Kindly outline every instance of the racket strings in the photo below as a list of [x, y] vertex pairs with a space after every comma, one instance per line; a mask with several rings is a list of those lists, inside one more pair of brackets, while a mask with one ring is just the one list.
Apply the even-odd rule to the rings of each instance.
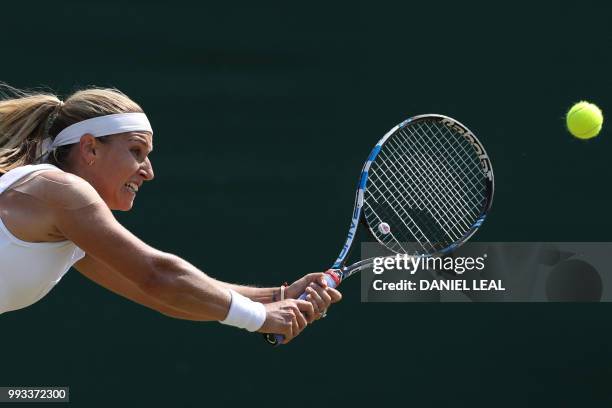
[[[405, 172], [407, 166], [401, 166], [398, 168], [393, 160], [381, 160], [379, 166], [385, 166], [388, 174], [394, 174], [398, 178], [392, 183], [379, 183], [384, 185], [391, 184], [398, 187], [398, 191], [393, 194], [394, 198], [401, 197], [402, 201], [395, 199], [396, 207], [401, 208], [405, 214], [406, 203], [406, 199], [411, 208], [416, 208], [420, 210], [425, 209], [427, 204], [420, 197], [412, 184], [407, 180]], [[423, 220], [422, 215], [416, 224], [423, 226], [419, 230], [422, 232], [421, 236], [416, 238], [423, 239], [427, 242], [432, 242], [431, 236], [435, 236], [435, 231], [432, 231], [431, 226]], [[372, 179], [379, 179], [378, 172], [372, 172]], [[404, 239], [414, 239], [415, 237], [405, 235]], [[398, 158], [397, 154], [394, 154], [394, 158]], [[447, 236], [449, 232], [445, 230]], [[375, 182], [373, 185], [380, 184]]]
[[[444, 211], [452, 217], [454, 217], [453, 221], [457, 223], [461, 221], [456, 216], [449, 198], [444, 192], [439, 189], [439, 183], [435, 181], [443, 177], [445, 169], [433, 168], [427, 162], [428, 156], [419, 154], [418, 152], [413, 152], [410, 157], [416, 165], [411, 167], [404, 159], [405, 165], [411, 180], [419, 180], [425, 183], [426, 188], [412, 188], [412, 183], [403, 177], [404, 182], [409, 186], [411, 186], [412, 192], [416, 197], [420, 197], [419, 193], [424, 192], [429, 196], [424, 199], [430, 198], [425, 203], [422, 198], [420, 205], [424, 208], [428, 208], [430, 200], [439, 200], [439, 203], [445, 208], [439, 208], [433, 207], [431, 209], [435, 216], [448, 228], [447, 235], [452, 236], [451, 231], [455, 225], [445, 222], [446, 218], [440, 213]], [[391, 142], [390, 147], [396, 153], [398, 153]], [[409, 150], [406, 155], [410, 154]]]
[[[412, 186], [406, 179], [403, 173], [394, 166], [393, 161], [388, 160], [379, 162], [386, 167], [389, 173], [393, 173], [399, 177], [390, 184], [387, 179], [385, 182], [373, 183], [372, 185], [377, 193], [382, 193], [378, 185], [385, 185], [385, 191], [393, 198], [393, 202], [391, 206], [383, 208], [383, 212], [379, 207], [377, 211], [383, 213], [376, 218], [383, 220], [393, 220], [398, 218], [401, 220], [402, 216], [407, 217], [416, 228], [407, 227], [401, 235], [400, 242], [412, 241], [416, 240], [426, 252], [434, 252], [442, 248], [447, 239], [442, 240], [445, 242], [436, 242], [435, 237], [441, 236], [440, 232], [435, 230], [430, 219], [430, 215], [424, 209], [426, 205], [422, 199], [417, 200], [411, 199], [414, 197], [419, 198]], [[399, 186], [398, 191], [390, 192], [388, 185]], [[372, 172], [371, 178], [374, 180], [378, 179], [379, 172]], [[378, 212], [369, 204], [367, 199], [366, 204], [374, 214]], [[377, 201], [381, 201], [380, 196], [383, 194], [378, 194], [373, 196]], [[394, 225], [398, 224], [387, 221], [382, 221]], [[449, 235], [448, 231], [444, 230], [445, 235]], [[389, 163], [394, 167], [390, 168]], [[407, 203], [405, 199], [409, 199]]]
[[[387, 183], [379, 183], [370, 185], [373, 190], [368, 190], [367, 194], [371, 196], [376, 205], [371, 202], [372, 200], [366, 199], [365, 206], [376, 219], [373, 224], [366, 215], [366, 219], [369, 225], [378, 225], [383, 222], [393, 226], [398, 226], [401, 228], [393, 228], [394, 233], [392, 237], [387, 236], [391, 234], [379, 234], [386, 245], [391, 237], [394, 244], [390, 249], [402, 248], [404, 253], [412, 253], [413, 251], [406, 248], [402, 245], [415, 240], [419, 243], [423, 250], [428, 251], [435, 248], [426, 234], [422, 231], [421, 226], [425, 229], [429, 226], [420, 220], [416, 220], [407, 212], [403, 203], [396, 199], [396, 193], [389, 188]], [[407, 230], [411, 234], [406, 234]]]
[[[471, 188], [465, 191], [469, 192], [475, 192], [479, 193], [478, 199], [473, 203], [477, 206], [482, 205], [482, 201], [485, 197], [483, 184], [484, 180], [478, 157], [474, 149], [468, 141], [464, 138], [458, 139], [454, 133], [446, 126], [438, 124], [438, 128], [444, 134], [436, 133], [433, 134], [438, 136], [438, 140], [443, 144], [449, 145], [454, 150], [457, 145], [462, 149], [458, 157], [462, 165], [458, 168], [463, 171], [466, 178], [460, 178], [470, 184]], [[429, 126], [426, 121], [423, 125]], [[442, 155], [443, 160], [446, 157]]]
[[[449, 175], [445, 179], [447, 183], [450, 177], [457, 183], [463, 182], [461, 189], [460, 196], [463, 196], [465, 192], [470, 190], [475, 187], [471, 181], [472, 177], [479, 174], [474, 173], [474, 169], [479, 169], [475, 166], [479, 163], [470, 163], [465, 161], [465, 154], [471, 153], [464, 150], [464, 146], [460, 145], [462, 151], [457, 151], [457, 146], [448, 140], [449, 136], [434, 138], [427, 144], [421, 143], [417, 134], [412, 130], [412, 136], [415, 143], [419, 143], [419, 147], [427, 150], [450, 170]], [[449, 163], [447, 159], [449, 150], [455, 155], [455, 163]], [[470, 203], [474, 208], [478, 206], [480, 202], [471, 201]], [[432, 132], [432, 135], [436, 136], [441, 134]], [[450, 134], [451, 140], [457, 136]], [[447, 128], [442, 128], [442, 132], [446, 132]], [[459, 201], [460, 204], [468, 204], [463, 201]], [[409, 142], [406, 137], [407, 144]], [[449, 148], [444, 148], [446, 146]]]
[[[381, 239], [384, 245], [393, 251], [399, 253], [411, 253], [410, 249], [405, 246], [405, 238], [398, 237], [394, 231], [390, 231], [389, 233], [382, 236]], [[372, 214], [376, 219], [376, 225], [380, 225], [380, 223], [384, 222], [382, 218], [371, 208]], [[425, 251], [426, 248], [423, 245], [422, 247]], [[368, 205], [366, 202], [366, 206]]]
[[[444, 173], [445, 169], [431, 167], [431, 160], [427, 161], [427, 155], [421, 154], [413, 149], [403, 152], [397, 151], [403, 146], [396, 146], [399, 139], [392, 139], [388, 143], [385, 153], [389, 151], [391, 160], [384, 160], [384, 152], [380, 164], [391, 164], [392, 168], [389, 173], [398, 176], [398, 180], [392, 184], [405, 188], [402, 195], [412, 205], [422, 209], [430, 209], [444, 231], [445, 237], [441, 243], [445, 243], [449, 237], [453, 241], [459, 239], [467, 225], [462, 228], [456, 227], [454, 223], [460, 224], [461, 220], [453, 212], [450, 200], [440, 188], [436, 180], [440, 179]], [[438, 202], [444, 208], [432, 207], [430, 202]], [[443, 214], [450, 214], [452, 220], [448, 222]], [[408, 164], [406, 156], [410, 156], [413, 166]], [[400, 170], [394, 162], [402, 162]], [[423, 185], [415, 188], [415, 181]], [[439, 236], [439, 232], [433, 236]], [[378, 174], [374, 171], [373, 175]], [[424, 192], [425, 196], [421, 197]], [[413, 198], [417, 197], [418, 201]]]
[[[464, 136], [438, 121], [425, 120], [412, 123], [396, 132], [387, 139], [369, 170], [369, 177], [364, 199], [364, 211], [366, 220], [376, 237], [385, 245], [395, 252], [412, 253], [434, 253], [458, 241], [470, 231], [485, 205], [486, 199], [485, 179], [476, 150]], [[391, 226], [391, 232], [384, 234], [375, 227], [384, 222]], [[406, 248], [409, 242], [412, 247]]]
[[[475, 199], [470, 193], [475, 187], [472, 178], [477, 175], [482, 181], [482, 176], [473, 171], [479, 171], [478, 162], [466, 163], [466, 154], [475, 154], [470, 145], [471, 152], [465, 150], [465, 145], [469, 143], [463, 137], [457, 138], [457, 135], [446, 135], [442, 138], [440, 131], [447, 132], [447, 127], [432, 130], [429, 123], [425, 122], [418, 125], [425, 126], [432, 136], [431, 140], [424, 140], [419, 136], [418, 129], [410, 129], [414, 143], [414, 148], [420, 149], [428, 153], [433, 159], [429, 168], [437, 170], [434, 179], [430, 185], [424, 188], [437, 188], [448, 201], [452, 201], [450, 214], [461, 219], [476, 217], [482, 205], [482, 199]], [[472, 224], [472, 220], [457, 223], [458, 227], [469, 228]], [[407, 146], [411, 146], [405, 133], [400, 132]], [[476, 189], [482, 195], [484, 185], [481, 181], [481, 186]], [[463, 145], [457, 145], [456, 141], [464, 141]], [[453, 158], [455, 162], [450, 162], [449, 158]], [[438, 184], [434, 180], [439, 180]], [[448, 212], [449, 208], [444, 210]]]
[[[474, 148], [468, 140], [462, 135], [452, 131], [446, 126], [438, 122], [423, 121], [416, 124], [417, 126], [421, 126], [421, 134], [427, 134], [427, 130], [431, 136], [431, 140], [424, 140], [417, 131], [411, 128], [406, 129], [412, 133], [416, 143], [420, 143], [421, 148], [427, 149], [434, 154], [439, 161], [445, 162], [448, 168], [454, 171], [456, 181], [460, 183], [463, 182], [463, 191], [467, 193], [478, 193], [478, 198], [470, 202], [476, 208], [482, 206], [485, 195], [484, 175], [481, 169], [478, 157]], [[408, 144], [411, 141], [405, 140]], [[470, 196], [471, 199], [476, 196]]]
[[[445, 184], [446, 189], [450, 200], [452, 194], [457, 212], [461, 209], [469, 211], [479, 207], [480, 203], [475, 201], [470, 198], [470, 202], [466, 203], [464, 193], [470, 188], [464, 180], [468, 177], [472, 177], [473, 174], [457, 174], [456, 166], [443, 160], [445, 156], [445, 152], [436, 147], [432, 148], [431, 146], [441, 145], [444, 141], [437, 140], [432, 143], [426, 144], [421, 142], [418, 136], [413, 132], [412, 136], [415, 144], [411, 149], [408, 136], [400, 131], [400, 135], [404, 137], [405, 146], [414, 151], [414, 148], [429, 152], [430, 156], [438, 159], [439, 163], [432, 159], [432, 165], [436, 167], [438, 171], [432, 185], [428, 185], [427, 188], [438, 187], [442, 187], [441, 183], [436, 183], [435, 180], [442, 180]], [[467, 164], [462, 160], [459, 170], [463, 171], [466, 166], [474, 167], [474, 164]], [[452, 147], [451, 147], [456, 154], [458, 152]], [[441, 171], [440, 167], [446, 167]], [[465, 182], [461, 186], [461, 181]]]

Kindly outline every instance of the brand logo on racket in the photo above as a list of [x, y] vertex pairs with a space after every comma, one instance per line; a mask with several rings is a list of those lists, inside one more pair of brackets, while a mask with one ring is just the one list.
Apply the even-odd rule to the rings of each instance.
[[356, 212], [357, 216], [357, 218], [353, 218], [351, 221], [351, 225], [349, 229], [349, 232], [347, 236], [347, 240], [339, 256], [334, 265], [338, 264], [339, 261], [342, 262], [347, 254], [349, 249], [350, 249], [352, 242], [354, 238], [358, 223], [358, 218], [359, 214], [360, 213]]
[[482, 146], [476, 137], [468, 130], [449, 118], [442, 119], [443, 124], [465, 137], [468, 142], [474, 147], [478, 156], [485, 177], [492, 181], [493, 178], [492, 169], [490, 161]]

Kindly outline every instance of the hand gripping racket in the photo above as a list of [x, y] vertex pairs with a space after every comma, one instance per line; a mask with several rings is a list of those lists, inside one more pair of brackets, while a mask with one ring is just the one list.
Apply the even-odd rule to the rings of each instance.
[[[470, 130], [452, 118], [435, 114], [428, 114], [413, 117], [397, 125], [381, 138], [372, 150], [360, 175], [350, 227], [345, 243], [338, 257], [325, 276], [329, 287], [337, 287], [341, 281], [361, 270], [372, 266], [373, 258], [362, 260], [346, 267], [346, 260], [356, 235], [358, 224], [362, 222], [379, 243], [395, 254], [404, 254], [412, 256], [444, 256], [469, 239], [482, 224], [491, 206], [494, 188], [494, 178], [490, 160], [482, 145]], [[284, 336], [276, 334], [266, 334], [266, 339], [270, 344], [277, 345], [282, 343]], [[305, 292], [299, 299], [307, 297]]]

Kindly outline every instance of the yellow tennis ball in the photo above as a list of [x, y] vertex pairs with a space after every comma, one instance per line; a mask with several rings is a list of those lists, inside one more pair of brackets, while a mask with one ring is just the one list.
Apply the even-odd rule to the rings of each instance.
[[603, 115], [601, 110], [595, 105], [585, 101], [581, 101], [572, 107], [567, 114], [566, 119], [567, 128], [572, 135], [580, 139], [586, 140], [597, 136], [601, 129], [603, 124]]

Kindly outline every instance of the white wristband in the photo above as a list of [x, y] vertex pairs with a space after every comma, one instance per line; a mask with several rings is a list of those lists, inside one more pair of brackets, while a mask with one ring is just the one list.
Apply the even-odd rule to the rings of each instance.
[[246, 329], [247, 330], [253, 332], [259, 330], [263, 325], [266, 319], [266, 311], [265, 306], [261, 303], [255, 302], [233, 290], [229, 289], [231, 297], [231, 305], [227, 317], [219, 323]]

